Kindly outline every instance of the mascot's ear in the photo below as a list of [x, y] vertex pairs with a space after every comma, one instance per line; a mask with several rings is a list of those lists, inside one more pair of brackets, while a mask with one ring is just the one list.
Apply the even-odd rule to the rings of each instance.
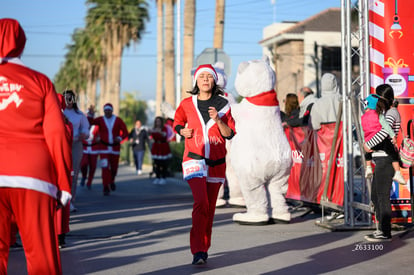
[[246, 69], [249, 65], [249, 62], [245, 61], [241, 63], [240, 63], [238, 67], [238, 74], [242, 74]]

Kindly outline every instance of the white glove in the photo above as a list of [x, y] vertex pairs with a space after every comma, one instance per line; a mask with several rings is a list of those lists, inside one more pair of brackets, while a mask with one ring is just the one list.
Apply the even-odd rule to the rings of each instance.
[[72, 197], [70, 193], [65, 191], [61, 191], [61, 195], [59, 199], [62, 205], [65, 206], [66, 206], [66, 204], [70, 201]]

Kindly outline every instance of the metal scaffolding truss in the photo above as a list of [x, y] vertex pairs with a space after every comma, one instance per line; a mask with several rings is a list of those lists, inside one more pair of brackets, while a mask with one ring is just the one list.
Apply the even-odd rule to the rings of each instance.
[[[364, 177], [364, 167], [363, 140], [361, 136], [361, 125], [360, 121], [361, 111], [361, 99], [366, 97], [370, 91], [369, 36], [368, 21], [369, 0], [359, 0], [356, 5], [350, 0], [341, 0], [341, 42], [342, 54], [341, 58], [342, 68], [342, 106], [341, 114], [342, 118], [344, 178], [344, 202], [343, 207], [344, 219], [342, 224], [329, 224], [325, 224], [324, 217], [320, 223], [323, 226], [327, 226], [332, 229], [357, 229], [365, 227], [372, 227], [372, 210], [370, 204], [370, 183]], [[331, 207], [328, 201], [321, 201], [321, 205]], [[355, 70], [355, 60], [359, 60], [359, 68]], [[360, 156], [359, 164], [356, 160], [357, 156]]]

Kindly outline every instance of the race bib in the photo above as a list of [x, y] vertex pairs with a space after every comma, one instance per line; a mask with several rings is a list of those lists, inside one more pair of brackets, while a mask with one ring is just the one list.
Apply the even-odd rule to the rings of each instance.
[[182, 163], [183, 171], [183, 176], [184, 180], [188, 180], [197, 177], [203, 178], [201, 177], [207, 177], [207, 167], [204, 159], [200, 160], [196, 160], [192, 160], [186, 161]]
[[100, 167], [102, 168], [104, 168], [108, 167], [108, 159], [101, 159], [100, 162]]

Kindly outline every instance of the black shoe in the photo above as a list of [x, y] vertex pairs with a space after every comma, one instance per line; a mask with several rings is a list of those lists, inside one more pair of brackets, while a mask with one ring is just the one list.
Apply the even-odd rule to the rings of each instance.
[[14, 244], [10, 245], [10, 249], [13, 250], [18, 250], [23, 248], [23, 246], [19, 243], [16, 241]]
[[85, 185], [86, 179], [87, 178], [82, 178], [80, 182], [80, 185], [83, 187]]
[[111, 183], [110, 186], [111, 190], [114, 191], [116, 190], [116, 186], [115, 183]]
[[389, 236], [385, 235], [381, 232], [377, 233], [378, 232], [374, 232], [373, 234], [366, 235], [365, 238], [367, 241], [372, 242], [387, 242], [392, 241], [392, 236]]
[[206, 259], [203, 259], [206, 257], [205, 252], [198, 252], [194, 254], [192, 264], [195, 265], [201, 265], [206, 263]]
[[91, 185], [87, 185], [87, 189], [90, 190], [92, 189], [92, 186]]
[[206, 263], [208, 258], [208, 253], [206, 252], [202, 252], [203, 254], [203, 259]]
[[65, 234], [59, 234], [58, 236], [58, 240], [59, 248], [65, 248], [66, 246], [65, 238]]
[[109, 188], [104, 188], [103, 195], [105, 196], [109, 196], [110, 192]]

